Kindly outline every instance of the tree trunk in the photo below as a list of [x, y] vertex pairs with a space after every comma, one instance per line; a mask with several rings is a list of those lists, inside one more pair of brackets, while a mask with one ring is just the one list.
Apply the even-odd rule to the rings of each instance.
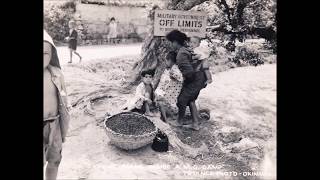
[[[154, 7], [150, 13], [150, 19], [152, 23], [152, 27], [146, 40], [142, 48], [141, 58], [139, 62], [135, 65], [134, 70], [136, 73], [134, 80], [135, 83], [140, 79], [139, 75], [141, 71], [149, 69], [155, 70], [154, 83], [155, 87], [157, 87], [162, 73], [163, 73], [165, 66], [164, 62], [165, 56], [171, 49], [170, 45], [166, 40], [165, 42], [165, 37], [158, 37], [153, 35], [154, 31], [153, 27], [154, 17], [154, 11], [159, 7]], [[169, 0], [166, 9], [175, 10], [189, 10], [193, 7], [202, 3], [209, 0]]]

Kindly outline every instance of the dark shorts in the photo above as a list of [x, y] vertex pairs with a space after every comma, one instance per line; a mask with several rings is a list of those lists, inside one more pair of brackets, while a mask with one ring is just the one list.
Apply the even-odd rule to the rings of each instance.
[[71, 50], [76, 50], [77, 48], [77, 40], [73, 39], [71, 39], [68, 44], [68, 48], [73, 49]]
[[202, 89], [205, 87], [205, 82], [206, 80], [205, 75], [203, 71], [199, 71], [195, 73], [195, 77], [193, 81], [188, 83], [184, 83], [180, 94], [178, 98], [178, 103], [182, 100], [187, 102], [187, 104], [192, 101], [195, 101], [198, 97], [201, 90]]
[[59, 119], [54, 119], [56, 120], [44, 121], [43, 124], [43, 154], [44, 162], [48, 161], [49, 162], [56, 163], [60, 163], [62, 157], [61, 153], [62, 149], [62, 140], [60, 128]]

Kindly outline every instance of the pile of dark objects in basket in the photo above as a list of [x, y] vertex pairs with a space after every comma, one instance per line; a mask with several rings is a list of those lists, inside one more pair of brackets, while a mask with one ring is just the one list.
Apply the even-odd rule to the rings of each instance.
[[136, 118], [132, 116], [120, 116], [122, 117], [118, 118], [111, 119], [106, 122], [106, 126], [113, 130], [114, 132], [127, 135], [141, 135], [153, 132], [155, 129], [155, 128], [152, 122], [144, 118]]

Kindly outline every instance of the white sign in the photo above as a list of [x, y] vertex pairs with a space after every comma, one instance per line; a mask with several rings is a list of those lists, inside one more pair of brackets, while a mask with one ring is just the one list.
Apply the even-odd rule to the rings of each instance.
[[193, 11], [188, 11], [168, 10], [156, 10], [155, 12], [154, 27], [154, 35], [157, 36], [164, 36], [169, 32], [175, 29], [176, 29], [187, 34], [188, 37], [194, 36], [205, 37], [207, 21], [207, 15], [205, 12]]

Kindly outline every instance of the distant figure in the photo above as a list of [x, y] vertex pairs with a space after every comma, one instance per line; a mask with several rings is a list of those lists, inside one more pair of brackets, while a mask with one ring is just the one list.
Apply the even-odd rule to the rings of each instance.
[[72, 63], [72, 55], [73, 53], [77, 55], [80, 59], [79, 61], [81, 62], [82, 58], [78, 52], [76, 52], [77, 46], [77, 42], [78, 34], [75, 28], [76, 28], [76, 24], [75, 21], [71, 21], [73, 20], [69, 21], [69, 26], [70, 30], [69, 31], [69, 36], [65, 38], [68, 42], [68, 47], [70, 51], [70, 61], [67, 63]]
[[113, 43], [115, 43], [115, 39], [117, 38], [117, 22], [116, 24], [115, 19], [113, 16], [110, 20], [109, 26], [108, 41], [109, 42], [111, 42], [112, 39]]

